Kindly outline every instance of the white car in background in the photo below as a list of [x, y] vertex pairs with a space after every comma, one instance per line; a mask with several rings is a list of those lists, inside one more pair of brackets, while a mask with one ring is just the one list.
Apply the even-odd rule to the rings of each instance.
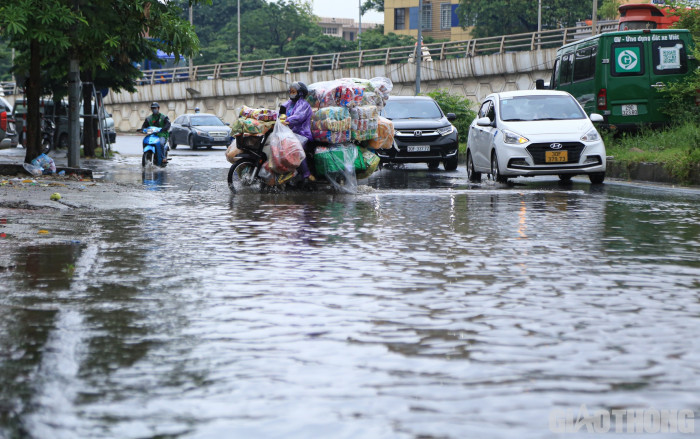
[[521, 176], [556, 175], [563, 181], [569, 181], [573, 175], [586, 174], [594, 185], [604, 182], [606, 167], [606, 150], [602, 139], [592, 122], [603, 122], [603, 116], [593, 113], [589, 118], [574, 97], [567, 92], [548, 90], [529, 90], [497, 93], [488, 95], [481, 104], [477, 117], [470, 126], [467, 145], [467, 171], [470, 182], [479, 182], [482, 174], [489, 174], [498, 182], [505, 183], [510, 178]]

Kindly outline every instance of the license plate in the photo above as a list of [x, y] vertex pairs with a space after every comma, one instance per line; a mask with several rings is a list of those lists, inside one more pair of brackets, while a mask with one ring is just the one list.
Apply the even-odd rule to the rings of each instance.
[[638, 109], [636, 104], [629, 104], [625, 105], [622, 105], [622, 115], [625, 116], [633, 116], [638, 115]]
[[407, 152], [425, 152], [430, 151], [430, 146], [428, 145], [413, 145], [411, 146], [407, 146]]
[[227, 139], [224, 137], [214, 137], [213, 140], [218, 141], [223, 141]]
[[568, 151], [564, 150], [565, 151], [545, 151], [545, 162], [550, 163], [560, 163], [568, 161]]

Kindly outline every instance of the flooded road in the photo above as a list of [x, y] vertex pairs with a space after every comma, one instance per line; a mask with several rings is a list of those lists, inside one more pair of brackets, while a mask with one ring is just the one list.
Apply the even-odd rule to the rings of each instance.
[[0, 438], [562, 438], [552, 428], [550, 417], [555, 410], [603, 410], [647, 408], [700, 411], [700, 190], [609, 183], [595, 187], [582, 178], [564, 186], [551, 179], [522, 179], [515, 185], [469, 184], [462, 164], [457, 172], [429, 171], [423, 166], [378, 171], [358, 193], [230, 194], [225, 182], [228, 165], [221, 150], [177, 150], [167, 170], [141, 175], [139, 154], [123, 153], [105, 173], [105, 179], [156, 192], [161, 200], [136, 208], [50, 213], [4, 210], [6, 223], [20, 223], [31, 234], [48, 227], [52, 236], [40, 244], [17, 235], [1, 241], [7, 268], [0, 272]]

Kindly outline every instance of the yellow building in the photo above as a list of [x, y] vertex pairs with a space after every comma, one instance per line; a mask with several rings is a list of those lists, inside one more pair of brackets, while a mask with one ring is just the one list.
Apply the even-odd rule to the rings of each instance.
[[[422, 35], [438, 39], [456, 41], [470, 39], [470, 28], [462, 29], [456, 11], [460, 0], [423, 0], [423, 13], [422, 18], [423, 24]], [[419, 0], [384, 0], [384, 34], [393, 33], [417, 37], [418, 29], [418, 10]]]

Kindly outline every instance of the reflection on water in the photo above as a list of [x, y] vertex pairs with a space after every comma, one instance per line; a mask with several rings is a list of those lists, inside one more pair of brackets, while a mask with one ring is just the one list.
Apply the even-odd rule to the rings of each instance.
[[[700, 207], [698, 192], [679, 194], [550, 182], [501, 187], [491, 183], [468, 185], [463, 174], [416, 172], [427, 180], [412, 184], [401, 171], [383, 171], [358, 195], [311, 193], [229, 195], [224, 169], [178, 171], [175, 167], [152, 184], [170, 201], [163, 207], [85, 213], [80, 247], [19, 249], [13, 253], [16, 269], [0, 272], [0, 280], [12, 293], [0, 297], [4, 325], [0, 331], [0, 371], [3, 379], [0, 436], [24, 429], [27, 437], [153, 438], [158, 437], [393, 437], [556, 437], [547, 429], [551, 409], [650, 407], [700, 410], [698, 358]], [[58, 265], [44, 265], [48, 259], [74, 260], [75, 272], [68, 282]], [[21, 221], [37, 223], [46, 219], [31, 217]]]

